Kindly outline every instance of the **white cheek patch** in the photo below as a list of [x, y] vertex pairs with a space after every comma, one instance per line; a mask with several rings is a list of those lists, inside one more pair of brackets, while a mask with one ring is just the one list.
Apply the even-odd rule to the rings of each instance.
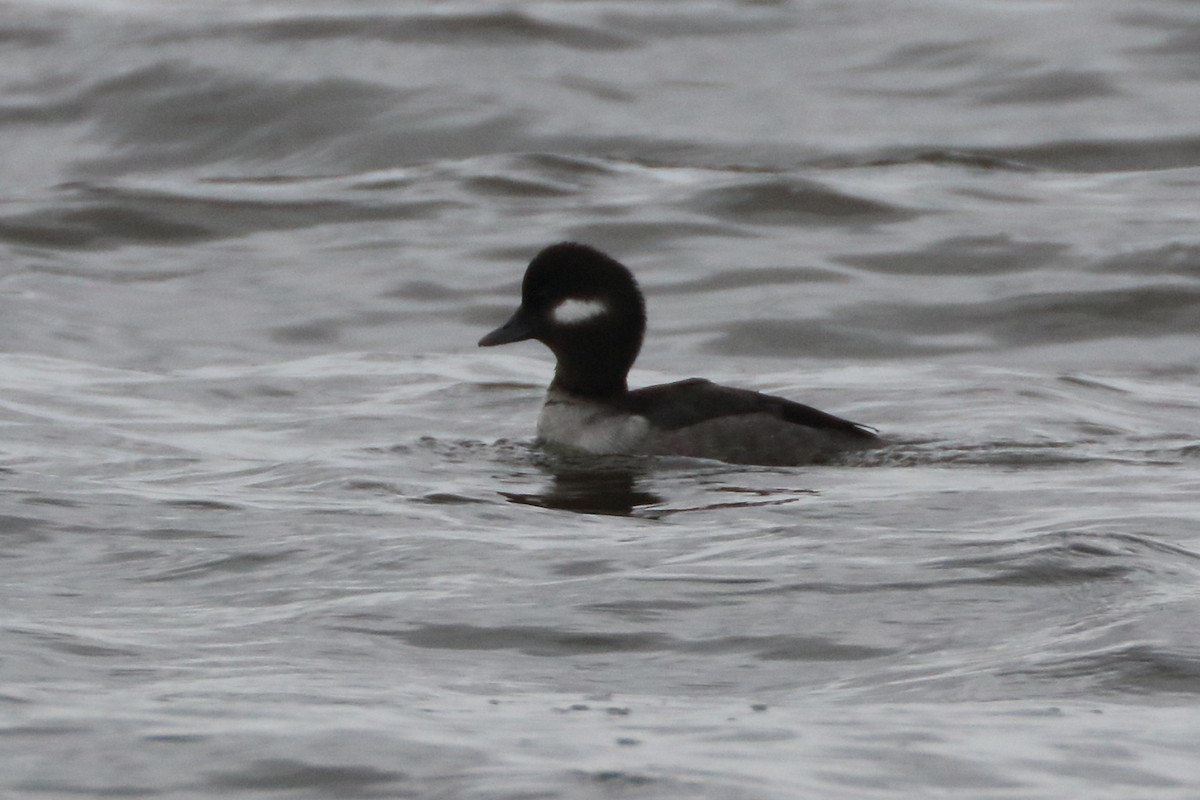
[[599, 317], [608, 313], [608, 306], [604, 301], [596, 299], [586, 299], [570, 298], [561, 302], [551, 310], [551, 317], [556, 324], [570, 325], [579, 324]]

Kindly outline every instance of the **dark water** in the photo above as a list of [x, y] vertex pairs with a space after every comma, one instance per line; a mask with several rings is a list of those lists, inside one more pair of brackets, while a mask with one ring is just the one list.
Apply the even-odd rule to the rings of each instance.
[[[1188, 2], [998, 3], [243, 3], [0, 3], [0, 567], [0, 794], [6, 797], [85, 797], [1188, 798], [1200, 795], [1200, 199], [1200, 6]], [[877, 426], [897, 444], [841, 466], [777, 470], [669, 460], [650, 464], [554, 460], [529, 446], [550, 360], [534, 344], [480, 353], [473, 343], [513, 307], [525, 262], [545, 242], [587, 240], [631, 264], [647, 291], [652, 325], [634, 384], [699, 375], [783, 394]]]

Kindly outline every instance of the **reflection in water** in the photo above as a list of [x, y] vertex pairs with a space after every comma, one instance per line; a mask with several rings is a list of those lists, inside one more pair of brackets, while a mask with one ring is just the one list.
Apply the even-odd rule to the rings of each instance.
[[[533, 493], [500, 492], [509, 502], [581, 513], [659, 518], [679, 513], [785, 505], [820, 496], [816, 490], [794, 485], [800, 473], [796, 470], [725, 464], [711, 461], [654, 457], [571, 455], [539, 453], [536, 459], [538, 467], [552, 479], [544, 491]], [[665, 469], [675, 479], [667, 482], [680, 491], [668, 499], [645, 488], [651, 473], [661, 478]], [[748, 484], [759, 483], [752, 476], [785, 475], [788, 485], [730, 485], [734, 474], [746, 476]]]
[[506, 499], [516, 503], [583, 513], [623, 516], [633, 515], [638, 508], [662, 503], [662, 498], [650, 492], [640, 490], [638, 484], [646, 468], [645, 460], [619, 457], [596, 457], [576, 458], [551, 456], [538, 465], [553, 478], [545, 491], [531, 494], [500, 492]]

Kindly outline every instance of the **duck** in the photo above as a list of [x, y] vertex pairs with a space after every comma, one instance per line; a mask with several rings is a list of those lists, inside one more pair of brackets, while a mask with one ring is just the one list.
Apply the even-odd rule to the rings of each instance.
[[548, 347], [557, 362], [537, 423], [537, 444], [548, 450], [597, 455], [658, 456], [710, 459], [733, 464], [787, 466], [829, 463], [851, 453], [885, 445], [875, 429], [779, 396], [693, 378], [630, 390], [627, 376], [642, 347], [647, 321], [644, 296], [629, 268], [591, 245], [564, 241], [543, 248], [528, 264], [522, 282], [520, 304], [507, 321], [478, 340], [481, 348], [534, 340]]

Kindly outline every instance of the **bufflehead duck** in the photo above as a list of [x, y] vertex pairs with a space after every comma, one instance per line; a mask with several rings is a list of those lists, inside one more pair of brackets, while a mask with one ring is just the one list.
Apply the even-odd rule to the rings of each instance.
[[558, 361], [537, 426], [538, 441], [549, 446], [598, 454], [669, 455], [716, 459], [732, 463], [774, 465], [797, 465], [826, 461], [841, 453], [883, 445], [884, 441], [866, 427], [786, 399], [749, 390], [722, 386], [696, 378], [629, 391], [626, 377], [640, 350], [646, 323], [644, 298], [632, 274], [624, 265], [588, 245], [561, 242], [545, 248], [532, 259], [523, 278], [521, 304], [508, 321], [478, 341], [484, 347], [535, 339], [549, 347]]

